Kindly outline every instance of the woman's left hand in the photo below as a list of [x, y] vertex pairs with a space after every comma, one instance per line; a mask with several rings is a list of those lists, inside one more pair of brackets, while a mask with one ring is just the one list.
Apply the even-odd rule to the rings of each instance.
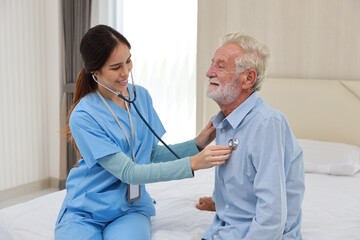
[[209, 121], [209, 122], [197, 137], [195, 142], [198, 148], [199, 148], [203, 149], [215, 139], [216, 135], [216, 129], [211, 121]]

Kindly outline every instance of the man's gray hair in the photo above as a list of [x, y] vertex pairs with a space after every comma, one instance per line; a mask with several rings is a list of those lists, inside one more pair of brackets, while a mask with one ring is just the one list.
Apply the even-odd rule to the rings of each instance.
[[258, 41], [252, 37], [242, 33], [234, 33], [223, 36], [222, 45], [223, 46], [230, 43], [234, 43], [241, 47], [246, 53], [239, 57], [235, 60], [236, 68], [236, 73], [239, 74], [249, 69], [255, 69], [257, 73], [257, 78], [253, 86], [253, 91], [259, 91], [261, 88], [264, 79], [267, 73], [270, 60], [270, 49], [264, 44]]

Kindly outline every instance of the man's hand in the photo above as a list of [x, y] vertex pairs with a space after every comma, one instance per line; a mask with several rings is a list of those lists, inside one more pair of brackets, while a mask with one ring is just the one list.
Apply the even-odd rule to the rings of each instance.
[[199, 202], [196, 206], [197, 209], [207, 211], [216, 211], [216, 209], [215, 204], [211, 197], [203, 197], [199, 199]]

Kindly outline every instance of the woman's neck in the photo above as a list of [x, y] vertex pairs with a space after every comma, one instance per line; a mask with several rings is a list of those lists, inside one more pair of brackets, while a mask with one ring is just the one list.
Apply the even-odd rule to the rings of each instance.
[[[100, 86], [97, 90], [101, 93], [101, 95], [115, 103], [121, 107], [121, 108], [126, 109], [125, 102], [126, 104], [125, 100], [124, 100], [108, 90]], [[119, 93], [125, 97], [125, 98], [129, 99], [129, 92], [127, 88], [126, 91], [121, 93]]]

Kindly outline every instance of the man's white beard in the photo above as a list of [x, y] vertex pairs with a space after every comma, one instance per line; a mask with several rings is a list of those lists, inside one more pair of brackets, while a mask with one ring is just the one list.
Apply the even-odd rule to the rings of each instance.
[[208, 82], [213, 83], [220, 84], [217, 86], [211, 85], [211, 84], [207, 86], [206, 96], [213, 99], [216, 103], [223, 105], [227, 105], [233, 103], [238, 98], [240, 94], [240, 90], [238, 87], [238, 82], [237, 77], [233, 79], [232, 83], [222, 84], [220, 82], [217, 78], [210, 78]]

